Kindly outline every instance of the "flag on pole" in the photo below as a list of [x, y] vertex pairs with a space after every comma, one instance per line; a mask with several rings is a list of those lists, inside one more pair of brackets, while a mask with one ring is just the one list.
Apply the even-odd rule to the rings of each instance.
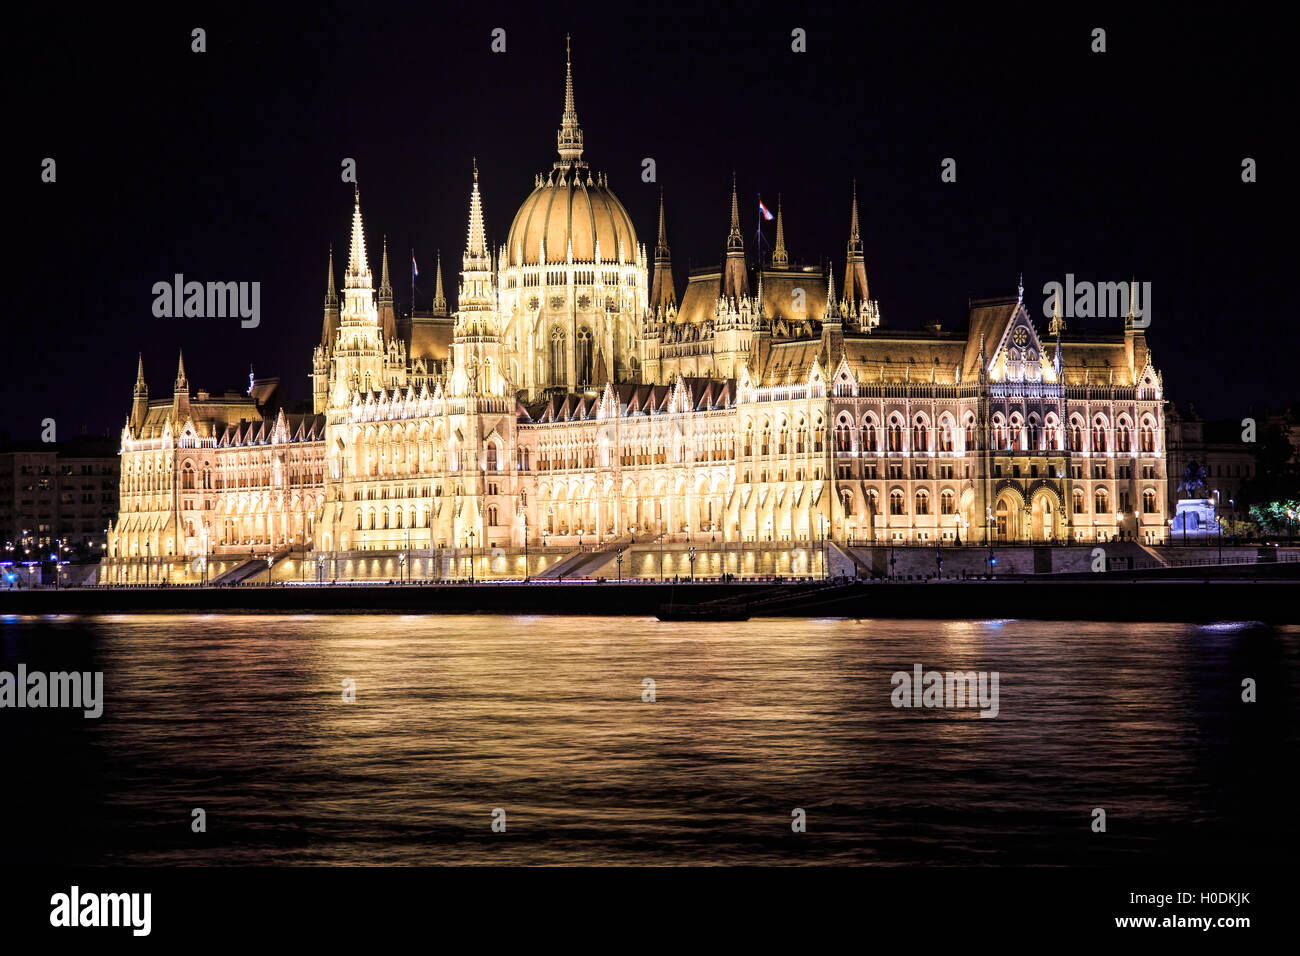
[[418, 276], [418, 266], [412, 250], [412, 260], [413, 278]]
[[765, 220], [772, 220], [774, 217], [760, 199], [759, 202], [759, 208], [761, 213]]

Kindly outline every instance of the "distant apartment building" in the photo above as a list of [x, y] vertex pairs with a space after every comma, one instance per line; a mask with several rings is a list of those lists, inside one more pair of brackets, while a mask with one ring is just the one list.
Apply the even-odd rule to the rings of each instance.
[[0, 447], [0, 547], [5, 561], [44, 560], [62, 544], [66, 560], [96, 560], [102, 557], [107, 528], [116, 515], [118, 503], [119, 445], [116, 439], [81, 437], [50, 443], [37, 441], [9, 443]]

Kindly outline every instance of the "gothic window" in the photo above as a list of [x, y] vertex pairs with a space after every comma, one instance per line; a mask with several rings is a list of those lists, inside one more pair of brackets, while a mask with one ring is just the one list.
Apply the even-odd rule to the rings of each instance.
[[1083, 430], [1080, 424], [1076, 422], [1071, 424], [1070, 429], [1070, 450], [1073, 452], [1081, 452], [1083, 449]]
[[1143, 512], [1149, 514], [1157, 512], [1157, 499], [1154, 490], [1147, 490], [1143, 492]]
[[946, 452], [951, 452], [954, 450], [953, 439], [953, 433], [952, 422], [945, 420], [941, 423], [940, 450]]
[[1108, 512], [1108, 495], [1105, 489], [1097, 489], [1094, 498], [1094, 511], [1098, 514], [1104, 514]]
[[590, 385], [592, 380], [592, 339], [590, 331], [585, 328], [578, 330], [576, 351], [578, 387]]
[[498, 470], [497, 446], [495, 442], [489, 442], [487, 446], [487, 463], [486, 468], [489, 472]]
[[890, 515], [901, 515], [905, 514], [905, 501], [903, 492], [896, 490], [890, 492]]
[[1094, 423], [1092, 434], [1092, 450], [1097, 453], [1103, 453], [1107, 451], [1107, 438], [1104, 420], [1099, 417]]
[[498, 523], [498, 510], [497, 506], [493, 505], [487, 508], [487, 522], [489, 526], [495, 527]]
[[861, 440], [862, 450], [866, 452], [877, 452], [877, 432], [874, 420], [869, 418], [864, 420], [861, 430]]
[[1083, 490], [1075, 489], [1072, 496], [1073, 504], [1073, 511], [1076, 515], [1085, 513], [1085, 509], [1084, 505], [1085, 501]]
[[552, 378], [553, 382], [561, 381], [565, 375], [565, 332], [557, 326], [552, 329], [550, 347], [550, 359]]
[[965, 426], [965, 430], [964, 443], [966, 451], [974, 451], [976, 446], [975, 427], [975, 422], [973, 417], [968, 417]]
[[954, 504], [956, 500], [952, 491], [944, 490], [940, 496], [940, 513], [943, 515], [951, 515], [955, 513]]
[[902, 423], [897, 417], [890, 420], [888, 431], [888, 451], [893, 452], [897, 452], [902, 451], [902, 438], [903, 430]]
[[851, 435], [849, 423], [846, 419], [840, 419], [837, 424], [836, 431], [836, 447], [838, 451], [847, 452], [851, 449]]
[[1013, 417], [1010, 423], [1008, 447], [1009, 450], [1019, 450], [1021, 447], [1022, 425], [1019, 418]]
[[1122, 453], [1131, 451], [1131, 435], [1129, 427], [1126, 423], [1121, 423], [1118, 427], [1116, 433], [1116, 450]]
[[1144, 421], [1140, 430], [1140, 451], [1143, 453], [1154, 453], [1154, 430], [1149, 421]]
[[915, 514], [920, 515], [925, 515], [929, 514], [929, 497], [927, 491], [921, 490], [916, 492], [915, 499]]
[[925, 452], [928, 451], [928, 431], [924, 417], [918, 416], [915, 421], [914, 438], [914, 443], [913, 447], [915, 451]]

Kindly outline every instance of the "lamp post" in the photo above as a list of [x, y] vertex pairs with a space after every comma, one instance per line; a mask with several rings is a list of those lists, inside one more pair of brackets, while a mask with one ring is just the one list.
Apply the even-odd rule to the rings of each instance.
[[660, 560], [660, 574], [661, 582], [663, 581], [665, 576], [664, 571], [663, 537], [665, 535], [661, 532], [658, 537], [659, 552]]
[[474, 544], [475, 532], [470, 529], [467, 533], [470, 553], [469, 560], [470, 583], [473, 584], [475, 579], [474, 556]]
[[1218, 513], [1220, 494], [1219, 490], [1215, 488], [1214, 493], [1214, 515], [1217, 531], [1217, 543], [1218, 563], [1222, 565], [1222, 529], [1219, 518]]
[[696, 557], [696, 547], [690, 546], [688, 553], [688, 559], [690, 567], [690, 579], [693, 584], [694, 581], [694, 574], [693, 570]]
[[145, 542], [146, 558], [146, 585], [147, 587], [151, 585], [151, 562], [150, 543], [147, 538]]
[[525, 584], [530, 580], [530, 575], [529, 554], [528, 549], [529, 545], [528, 534], [528, 526], [527, 513], [523, 513], [523, 523], [525, 559]]
[[621, 567], [623, 560], [623, 549], [618, 549], [616, 558], [616, 562], [618, 574], [618, 583], [621, 583]]
[[826, 519], [824, 514], [818, 513], [818, 525], [821, 538], [819, 550], [822, 568], [823, 581], [828, 579], [827, 545], [826, 536]]

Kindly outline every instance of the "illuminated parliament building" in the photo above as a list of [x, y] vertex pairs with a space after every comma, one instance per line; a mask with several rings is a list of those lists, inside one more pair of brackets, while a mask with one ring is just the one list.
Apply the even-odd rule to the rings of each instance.
[[586, 569], [627, 576], [667, 571], [706, 574], [801, 570], [798, 555], [829, 547], [848, 557], [880, 546], [1164, 540], [1168, 538], [1163, 386], [1139, 321], [1117, 318], [1112, 332], [1071, 334], [1059, 314], [1040, 330], [1020, 295], [970, 303], [964, 327], [893, 331], [869, 289], [856, 196], [845, 196], [846, 251], [842, 269], [796, 264], [787, 254], [780, 206], [770, 260], [748, 260], [733, 180], [724, 255], [715, 268], [693, 271], [680, 297], [674, 285], [662, 198], [652, 255], [604, 175], [587, 164], [569, 65], [555, 162], [535, 178], [499, 248], [489, 248], [476, 166], [469, 184], [468, 226], [455, 309], [448, 309], [439, 263], [432, 311], [397, 315], [385, 246], [377, 290], [372, 278], [358, 190], [340, 289], [331, 252], [320, 337], [312, 355], [313, 409], [292, 414], [275, 402], [276, 381], [251, 379], [247, 393], [193, 391], [181, 360], [171, 394], [153, 398], [140, 367], [121, 441], [120, 511], [109, 532], [103, 582], [216, 579], [250, 560], [291, 563], [301, 578], [442, 577], [473, 548], [480, 575], [534, 576], [586, 552]]

